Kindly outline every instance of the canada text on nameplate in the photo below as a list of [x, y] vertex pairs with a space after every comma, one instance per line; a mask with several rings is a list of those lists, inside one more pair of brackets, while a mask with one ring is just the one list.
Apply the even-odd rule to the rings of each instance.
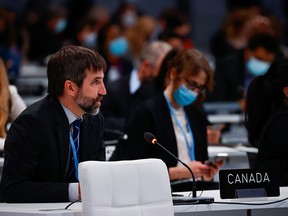
[[253, 169], [232, 169], [228, 170], [220, 170], [219, 173], [220, 195], [221, 199], [232, 198], [241, 198], [240, 193], [247, 197], [272, 196], [279, 196], [280, 194], [279, 185], [277, 180], [277, 176], [272, 173], [270, 173]]

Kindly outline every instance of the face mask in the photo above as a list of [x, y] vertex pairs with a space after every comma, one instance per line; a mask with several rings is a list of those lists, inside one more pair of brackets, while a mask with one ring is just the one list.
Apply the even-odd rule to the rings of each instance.
[[253, 57], [251, 57], [246, 64], [246, 67], [249, 73], [254, 76], [257, 76], [265, 74], [268, 70], [270, 66], [270, 63], [268, 62], [262, 61], [257, 59]]
[[118, 56], [122, 56], [127, 52], [128, 48], [128, 43], [126, 39], [127, 38], [121, 37], [120, 37], [110, 42], [109, 46], [109, 50], [112, 55]]
[[189, 89], [184, 85], [182, 84], [173, 94], [173, 96], [176, 102], [181, 106], [186, 106], [192, 104], [196, 99], [198, 95], [197, 93]]
[[137, 16], [134, 12], [130, 11], [128, 12], [127, 12], [123, 15], [122, 19], [122, 23], [124, 27], [129, 27], [133, 26], [136, 22], [137, 20]]
[[67, 23], [66, 19], [60, 19], [57, 23], [55, 27], [55, 33], [60, 33], [64, 31], [66, 27]]
[[96, 46], [97, 38], [97, 34], [92, 32], [93, 33], [90, 33], [86, 36], [85, 37], [83, 42], [84, 46], [88, 47], [89, 48], [95, 48]]

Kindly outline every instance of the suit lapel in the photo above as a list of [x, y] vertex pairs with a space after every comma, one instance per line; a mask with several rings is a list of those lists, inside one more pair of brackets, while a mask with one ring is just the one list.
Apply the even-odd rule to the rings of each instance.
[[58, 158], [59, 156], [60, 170], [60, 174], [62, 179], [65, 179], [65, 175], [67, 166], [67, 161], [70, 160], [69, 149], [70, 142], [69, 141], [69, 123], [66, 115], [58, 99], [51, 97], [51, 102], [54, 107], [55, 107], [54, 112], [55, 119], [57, 127], [56, 129], [57, 133], [57, 136], [56, 145], [58, 145], [59, 153]]
[[[69, 150], [70, 146], [69, 137], [69, 127], [66, 126], [68, 125], [61, 123], [57, 129], [57, 136], [59, 152], [59, 156], [60, 168], [61, 178], [64, 179], [65, 177], [67, 167], [67, 163], [70, 159]], [[66, 134], [68, 135], [65, 135]]]
[[[162, 143], [165, 143], [166, 147], [175, 154], [178, 155], [177, 145], [173, 145], [170, 143], [176, 143], [176, 137], [174, 131], [172, 119], [171, 117], [169, 108], [163, 94], [159, 98], [159, 102], [158, 100], [155, 104], [154, 110], [157, 110], [158, 114], [157, 113], [156, 118], [158, 118], [157, 123], [160, 124], [156, 127], [159, 131], [159, 138], [161, 138], [162, 136], [163, 134]], [[162, 126], [165, 125], [165, 127]], [[169, 116], [168, 118], [166, 117]]]
[[[196, 161], [198, 159], [199, 151], [198, 146], [199, 148], [199, 143], [201, 143], [200, 133], [198, 132], [199, 130], [199, 128], [198, 128], [200, 124], [197, 122], [195, 122], [199, 119], [194, 115], [194, 112], [192, 112], [193, 107], [189, 106], [185, 107], [184, 106], [185, 112], [187, 115], [188, 119], [193, 135], [194, 141], [195, 157]], [[195, 144], [198, 143], [198, 145]]]

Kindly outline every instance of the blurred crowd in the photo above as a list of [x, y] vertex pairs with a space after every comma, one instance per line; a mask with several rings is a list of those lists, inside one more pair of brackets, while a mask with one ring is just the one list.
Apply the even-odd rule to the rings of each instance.
[[[96, 50], [104, 57], [108, 64], [108, 69], [105, 81], [110, 82], [130, 73], [145, 45], [152, 41], [159, 40], [167, 42], [174, 48], [180, 49], [185, 48], [196, 48], [191, 37], [193, 31], [189, 17], [176, 8], [164, 8], [156, 18], [141, 11], [133, 1], [123, 1], [115, 11], [111, 12], [105, 6], [88, 1], [70, 1], [69, 4], [64, 1], [27, 1], [23, 10], [17, 13], [8, 7], [0, 7], [0, 55], [3, 59], [7, 68], [10, 82], [16, 82], [21, 66], [28, 62], [42, 65], [46, 65], [50, 55], [54, 53], [64, 45], [73, 44], [84, 46]], [[224, 87], [220, 87], [224, 81], [225, 70], [235, 70], [247, 70], [243, 65], [249, 61], [249, 57], [256, 57], [252, 54], [251, 56], [244, 55], [244, 50], [252, 50], [248, 47], [250, 39], [255, 35], [260, 34], [269, 35], [276, 45], [272, 48], [263, 48], [268, 52], [262, 55], [268, 55], [276, 52], [275, 58], [286, 53], [282, 44], [285, 40], [284, 25], [276, 17], [269, 14], [261, 8], [260, 1], [248, 1], [252, 3], [238, 3], [242, 1], [227, 1], [227, 13], [218, 31], [213, 34], [210, 41], [210, 55], [216, 65], [215, 77], [216, 81], [214, 95], [210, 100], [233, 100], [238, 99], [236, 94], [241, 92], [245, 77], [238, 78], [242, 81], [237, 84], [238, 92], [229, 91], [225, 88], [226, 94], [222, 92]], [[232, 59], [238, 62], [231, 68], [225, 66]], [[265, 62], [271, 62], [274, 57], [260, 57]]]
[[[168, 63], [174, 52], [184, 49], [199, 49], [193, 42], [191, 35], [193, 29], [189, 17], [176, 8], [164, 8], [156, 18], [142, 11], [131, 1], [123, 1], [113, 13], [105, 6], [88, 1], [72, 1], [68, 4], [61, 1], [26, 1], [24, 9], [18, 13], [7, 7], [0, 7], [0, 56], [3, 60], [8, 74], [9, 83], [17, 85], [17, 81], [22, 66], [29, 63], [41, 66], [46, 66], [50, 56], [64, 46], [71, 44], [87, 47], [99, 52], [107, 62], [107, 69], [104, 80], [108, 91], [107, 97], [103, 101], [102, 111], [107, 120], [107, 124], [112, 129], [124, 129], [126, 115], [134, 102], [126, 101], [122, 108], [125, 95], [132, 95], [136, 98], [143, 100], [155, 94], [155, 91], [164, 91], [164, 78]], [[203, 101], [229, 101], [238, 102], [241, 108], [245, 108], [245, 93], [250, 82], [254, 77], [266, 73], [271, 63], [287, 53], [285, 46], [285, 27], [277, 18], [261, 8], [259, 1], [226, 1], [228, 10], [222, 23], [210, 40], [210, 52], [205, 54], [213, 70], [213, 85], [207, 86], [207, 91], [194, 102], [201, 108]], [[117, 104], [117, 99], [122, 101]]]

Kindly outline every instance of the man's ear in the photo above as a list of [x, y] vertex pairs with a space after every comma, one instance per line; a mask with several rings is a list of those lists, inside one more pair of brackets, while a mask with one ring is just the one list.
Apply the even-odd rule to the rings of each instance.
[[64, 84], [64, 89], [67, 93], [68, 94], [72, 96], [75, 96], [76, 94], [76, 89], [77, 91], [76, 84], [70, 80], [66, 80]]
[[287, 99], [288, 97], [288, 86], [287, 86], [283, 88], [283, 92]]

